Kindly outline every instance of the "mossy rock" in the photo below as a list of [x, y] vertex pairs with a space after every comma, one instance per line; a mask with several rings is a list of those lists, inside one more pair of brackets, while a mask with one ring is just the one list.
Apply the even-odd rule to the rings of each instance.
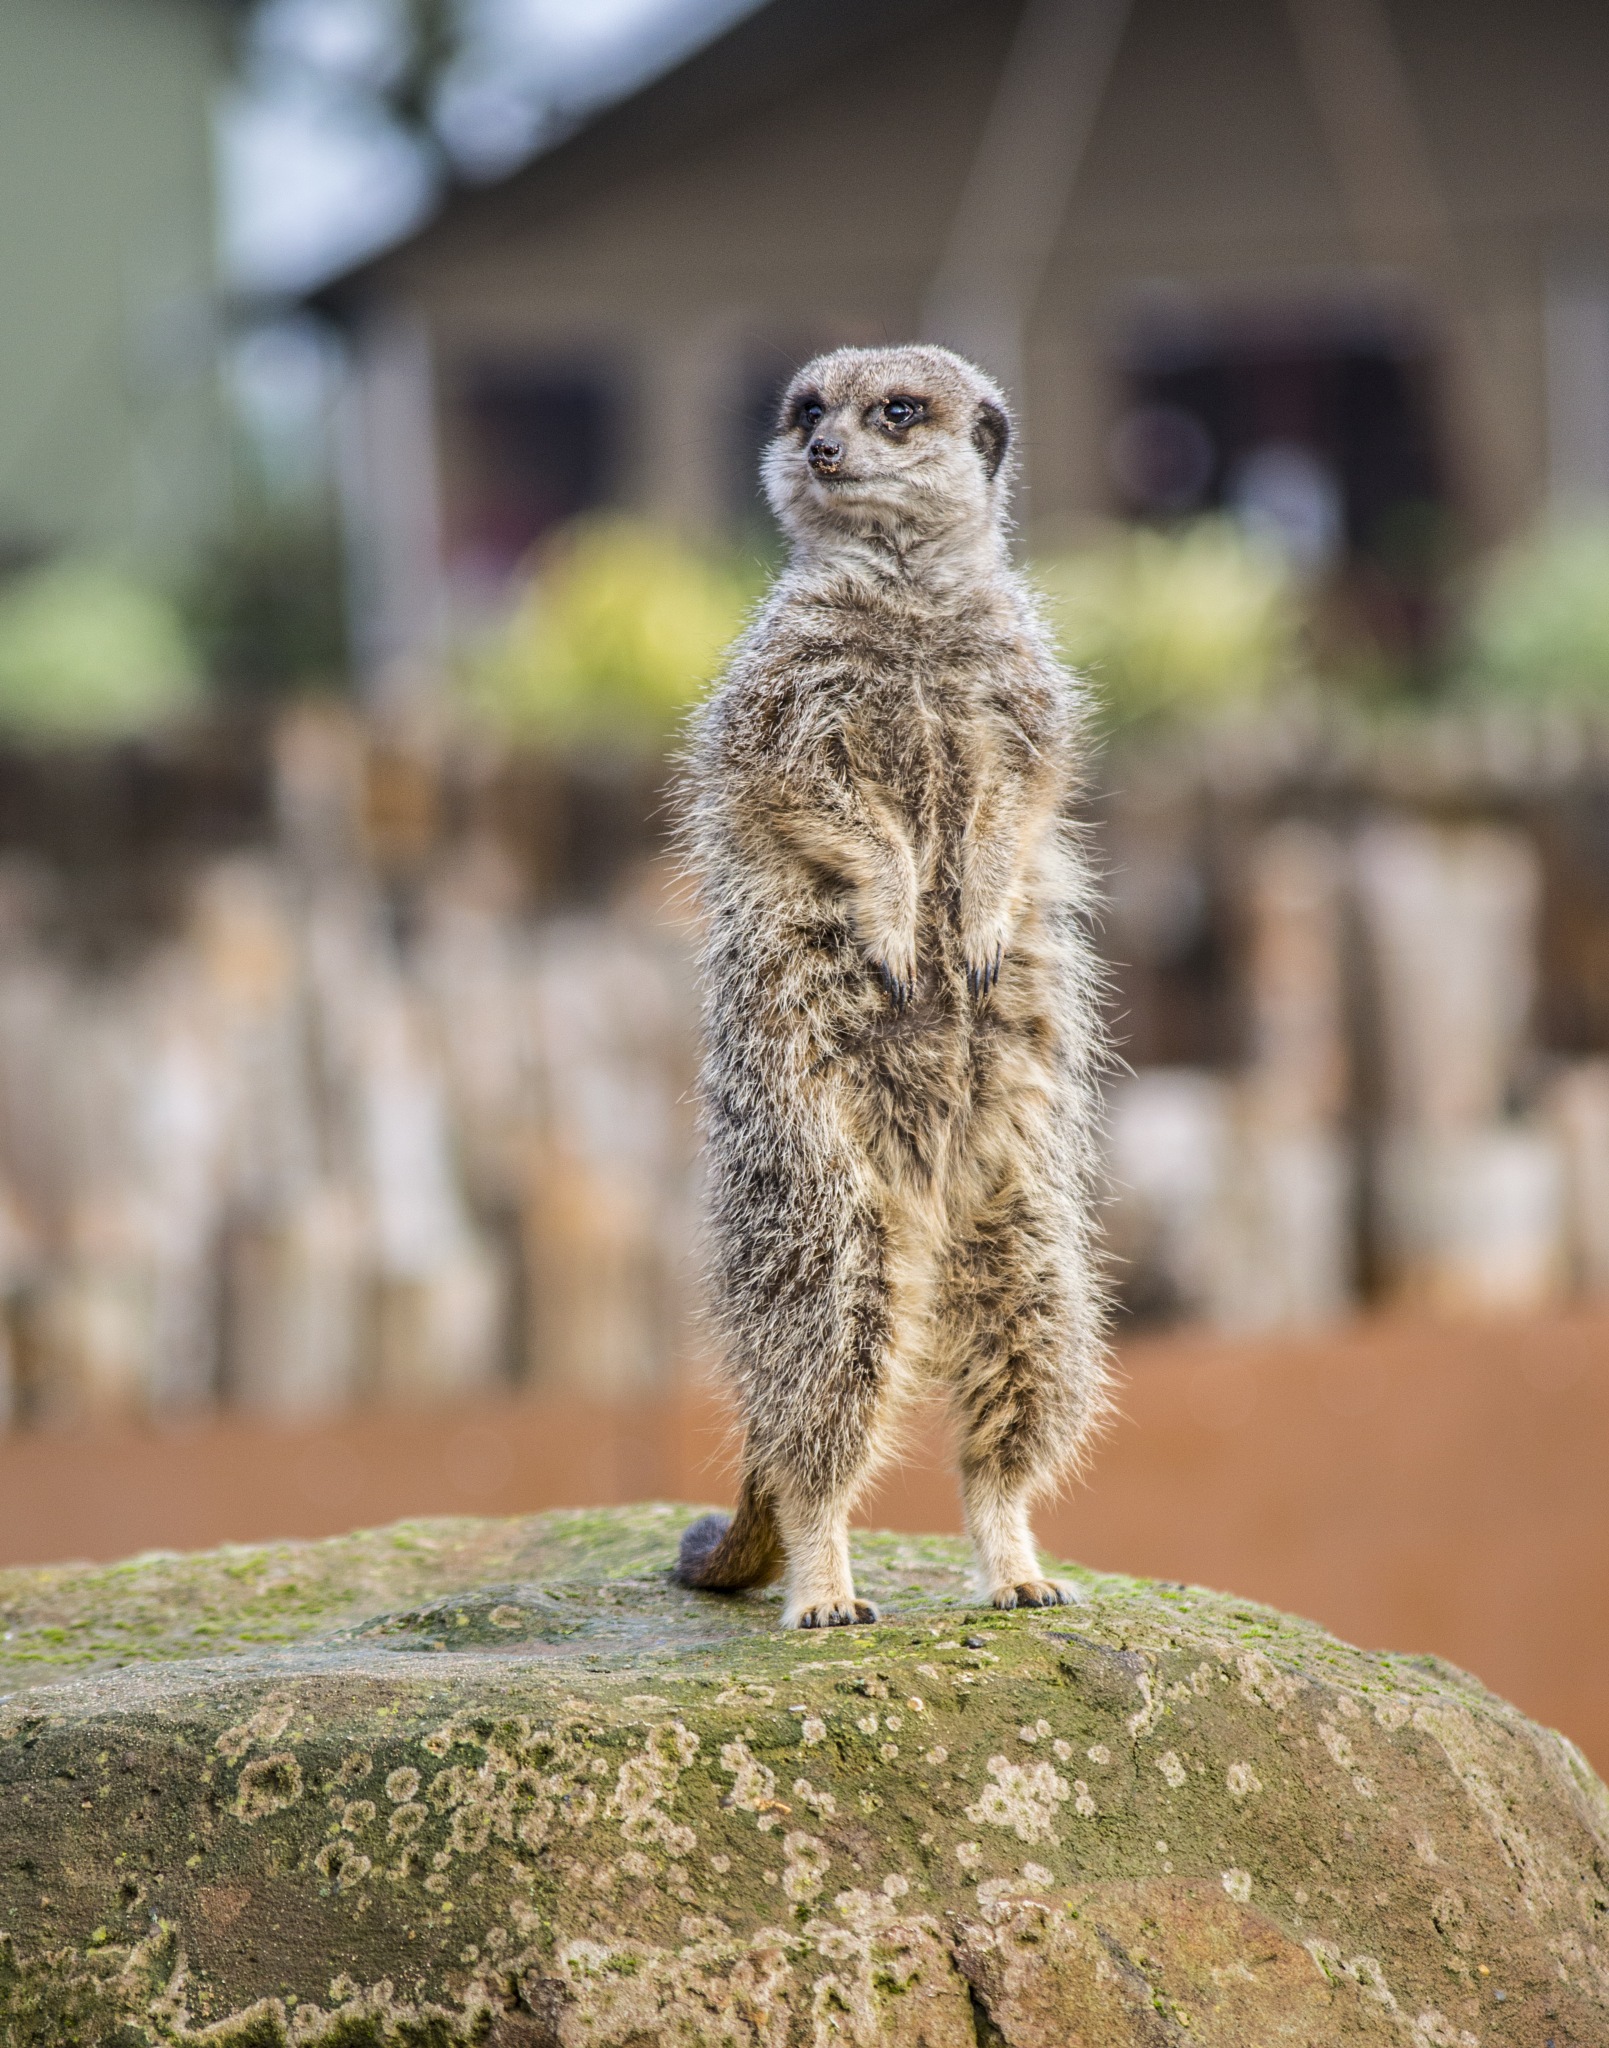
[[1609, 1796], [1572, 1746], [1435, 1660], [1361, 1653], [1307, 1624], [1213, 1592], [1074, 1572], [1084, 1605], [1003, 1616], [972, 1604], [957, 1543], [873, 1535], [858, 1544], [859, 1582], [885, 1609], [877, 1628], [784, 1636], [773, 1594], [726, 1600], [676, 1590], [666, 1573], [686, 1510], [653, 1507], [500, 1523], [426, 1522], [330, 1542], [138, 1559], [116, 1567], [0, 1572], [0, 2039], [9, 2044], [455, 2043], [610, 2048], [676, 2043], [1142, 2048], [1391, 2042], [1403, 2048], [1602, 2048], [1609, 2039]]

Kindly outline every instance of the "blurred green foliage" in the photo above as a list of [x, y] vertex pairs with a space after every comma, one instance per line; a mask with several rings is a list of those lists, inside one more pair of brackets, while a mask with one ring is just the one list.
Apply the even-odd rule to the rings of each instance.
[[331, 515], [257, 510], [243, 515], [232, 532], [210, 546], [185, 584], [185, 610], [209, 676], [225, 693], [246, 698], [272, 697], [300, 690], [345, 688], [350, 667], [341, 540]]
[[1114, 730], [1171, 716], [1202, 716], [1259, 701], [1303, 671], [1303, 605], [1294, 578], [1276, 553], [1249, 540], [1228, 519], [1208, 518], [1171, 530], [1123, 529], [1037, 559], [1032, 567], [1065, 658], [1088, 676]]
[[1609, 516], [1598, 514], [1550, 520], [1492, 559], [1476, 588], [1467, 618], [1467, 681], [1476, 689], [1534, 700], [1609, 700]]
[[82, 743], [133, 736], [163, 726], [195, 708], [202, 696], [200, 666], [177, 607], [155, 588], [114, 567], [90, 561], [65, 561], [30, 571], [0, 588], [0, 733], [36, 743]]
[[470, 709], [497, 732], [511, 739], [643, 745], [662, 741], [718, 671], [724, 653], [743, 626], [761, 585], [759, 573], [736, 557], [701, 550], [664, 527], [613, 513], [588, 516], [571, 524], [545, 545], [505, 627], [466, 662], [465, 697]]
[[[1109, 730], [1116, 736], [1270, 706], [1284, 694], [1318, 689], [1362, 712], [1430, 703], [1452, 672], [1438, 655], [1427, 686], [1423, 663], [1395, 657], [1367, 613], [1356, 570], [1325, 582], [1306, 579], [1226, 517], [1214, 516], [1171, 528], [1109, 528], [1037, 555], [1031, 569], [1065, 659], [1089, 677]], [[648, 746], [662, 743], [718, 670], [766, 580], [759, 562], [695, 545], [665, 527], [617, 513], [575, 521], [543, 547], [504, 625], [463, 663], [463, 701], [492, 731], [514, 742]], [[1609, 698], [1609, 517], [1551, 524], [1492, 559], [1459, 605], [1449, 578], [1435, 645], [1462, 647], [1461, 670], [1474, 685], [1536, 700]]]

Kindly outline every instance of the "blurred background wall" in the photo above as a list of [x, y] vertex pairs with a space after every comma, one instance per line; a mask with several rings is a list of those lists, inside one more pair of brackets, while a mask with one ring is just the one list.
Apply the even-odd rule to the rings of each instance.
[[[727, 1482], [698, 1320], [690, 914], [664, 847], [674, 737], [777, 560], [754, 469], [780, 387], [817, 347], [922, 334], [966, 347], [1010, 381], [1022, 409], [1021, 555], [1093, 697], [1088, 820], [1107, 872], [1113, 1261], [1130, 1418], [1053, 1540], [1112, 1565], [1220, 1579], [1374, 1639], [1458, 1656], [1606, 1751], [1609, 1679], [1578, 1623], [1600, 1603], [1609, 1514], [1592, 1476], [1609, 1443], [1609, 18], [1578, 0], [1223, 0], [765, 0], [486, 0], [18, 0], [0, 18], [0, 1561], [325, 1529], [411, 1511], [529, 1508], [625, 1491], [722, 1492]], [[954, 1521], [954, 1502], [918, 1474], [871, 1505], [896, 1521]]]
[[63, 546], [106, 550], [140, 542], [176, 552], [195, 545], [225, 514], [224, 420], [218, 376], [219, 315], [210, 112], [229, 63], [228, 6], [210, 0], [138, 0], [116, 7], [96, 0], [12, 0], [0, 18], [0, 244], [5, 306], [0, 326], [0, 561], [13, 566]]

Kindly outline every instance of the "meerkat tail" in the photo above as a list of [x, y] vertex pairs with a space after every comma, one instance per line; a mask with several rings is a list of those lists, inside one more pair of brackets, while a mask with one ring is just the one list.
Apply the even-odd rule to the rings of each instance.
[[708, 1514], [691, 1524], [682, 1535], [674, 1576], [681, 1585], [701, 1590], [732, 1591], [769, 1583], [781, 1575], [783, 1551], [774, 1503], [751, 1476], [745, 1478], [734, 1515]]

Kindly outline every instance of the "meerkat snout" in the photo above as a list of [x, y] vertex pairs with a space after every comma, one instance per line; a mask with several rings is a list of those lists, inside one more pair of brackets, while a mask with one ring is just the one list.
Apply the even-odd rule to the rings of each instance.
[[812, 470], [819, 476], [835, 475], [841, 467], [844, 451], [841, 443], [818, 435], [812, 438], [806, 448], [806, 458]]

